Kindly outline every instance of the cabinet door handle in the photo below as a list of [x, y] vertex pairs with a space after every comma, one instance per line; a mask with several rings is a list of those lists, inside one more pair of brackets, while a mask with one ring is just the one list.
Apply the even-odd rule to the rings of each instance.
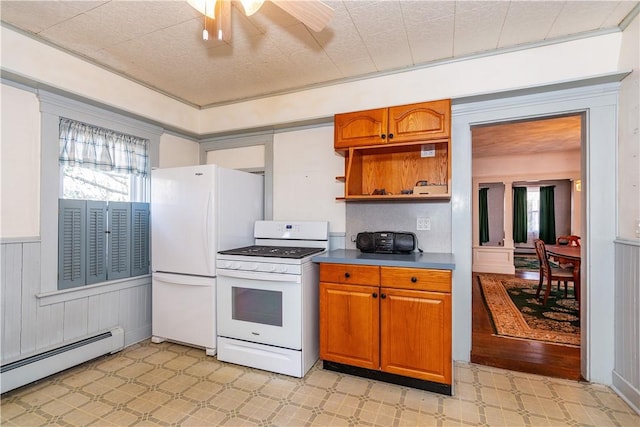
[[386, 139], [386, 135], [384, 134], [383, 133], [380, 137], [382, 138], [380, 139], [384, 139], [382, 140]]
[[345, 278], [350, 278], [351, 276], [349, 272], [345, 272], [345, 275], [344, 273]]
[[416, 283], [418, 281], [417, 277], [413, 276], [415, 277], [411, 277], [411, 281], [412, 283]]
[[381, 299], [385, 299], [386, 298], [386, 294], [382, 293], [381, 292], [380, 297]]
[[388, 135], [389, 139], [393, 139], [394, 135], [391, 133]]
[[374, 292], [372, 295], [373, 298], [377, 298], [378, 294], [377, 296], [377, 293]]

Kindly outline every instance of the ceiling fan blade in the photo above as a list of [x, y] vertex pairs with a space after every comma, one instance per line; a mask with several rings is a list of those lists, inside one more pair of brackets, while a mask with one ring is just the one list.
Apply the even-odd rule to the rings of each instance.
[[303, 23], [307, 27], [316, 32], [320, 32], [329, 22], [332, 19], [334, 12], [333, 8], [318, 0], [270, 0], [276, 5]]

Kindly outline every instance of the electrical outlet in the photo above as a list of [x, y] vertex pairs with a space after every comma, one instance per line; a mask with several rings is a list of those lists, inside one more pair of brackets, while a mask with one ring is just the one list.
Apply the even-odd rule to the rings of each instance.
[[637, 219], [636, 222], [636, 228], [635, 232], [637, 238], [638, 236], [640, 239], [640, 219]]
[[422, 158], [429, 157], [435, 157], [435, 145], [433, 144], [423, 144], [421, 147], [421, 156]]
[[416, 229], [419, 231], [427, 231], [431, 230], [431, 222], [430, 218], [424, 217], [419, 217], [417, 218], [417, 222]]

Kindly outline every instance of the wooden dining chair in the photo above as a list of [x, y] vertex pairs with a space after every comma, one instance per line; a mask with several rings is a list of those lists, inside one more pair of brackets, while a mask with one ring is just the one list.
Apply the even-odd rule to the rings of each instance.
[[564, 235], [566, 236], [561, 236], [557, 237], [556, 242], [557, 245], [580, 246], [580, 236], [574, 235]]
[[[557, 237], [556, 242], [557, 245], [575, 246], [580, 247], [580, 237], [576, 235], [567, 235], [565, 236], [561, 236]], [[570, 268], [574, 265], [571, 261], [561, 257], [551, 257], [555, 263], [562, 268]]]
[[558, 282], [558, 293], [560, 290], [560, 283], [564, 282], [565, 298], [567, 295], [567, 284], [569, 281], [573, 282], [574, 281], [572, 269], [557, 267], [553, 267], [550, 265], [546, 250], [544, 241], [540, 239], [536, 239], [534, 243], [540, 266], [539, 275], [539, 283], [535, 297], [539, 298], [543, 284], [546, 280], [546, 286], [543, 301], [543, 305], [546, 305], [552, 287], [552, 283], [554, 280]]

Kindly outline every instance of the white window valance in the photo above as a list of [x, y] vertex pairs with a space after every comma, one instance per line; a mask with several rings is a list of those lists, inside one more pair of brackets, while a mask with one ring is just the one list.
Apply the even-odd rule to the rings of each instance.
[[59, 142], [60, 150], [59, 161], [61, 165], [80, 166], [98, 170], [147, 176], [149, 172], [149, 157], [148, 152], [149, 140], [61, 117], [59, 127]]

